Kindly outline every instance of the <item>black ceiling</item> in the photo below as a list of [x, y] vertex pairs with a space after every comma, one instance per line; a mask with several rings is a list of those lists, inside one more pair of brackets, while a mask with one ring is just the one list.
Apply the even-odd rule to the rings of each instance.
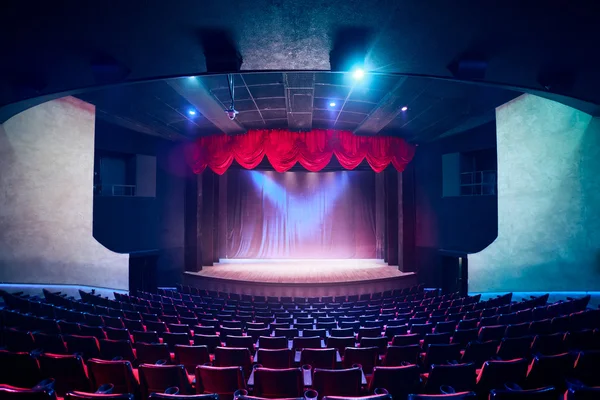
[[235, 109], [239, 111], [233, 126], [223, 111], [231, 106], [228, 75], [194, 76], [172, 80], [118, 86], [78, 95], [82, 99], [96, 105], [98, 117], [135, 130], [176, 140], [218, 133], [240, 133], [250, 129], [263, 129], [284, 128], [297, 131], [319, 128], [329, 128], [354, 131], [358, 134], [370, 135], [380, 133], [404, 137], [411, 142], [429, 141], [470, 119], [479, 117], [518, 95], [519, 93], [491, 87], [426, 78], [381, 74], [368, 74], [360, 81], [354, 80], [350, 73], [308, 72], [270, 72], [234, 74]]
[[[330, 54], [347, 31], [364, 32], [367, 70], [378, 72], [453, 78], [449, 65], [466, 54], [477, 54], [488, 62], [483, 82], [522, 88], [569, 103], [574, 98], [582, 100], [574, 105], [583, 108], [600, 104], [600, 58], [597, 51], [600, 30], [598, 1], [540, 1], [506, 0], [499, 2], [472, 0], [429, 2], [425, 1], [371, 0], [239, 0], [223, 1], [209, 0], [92, 2], [69, 0], [54, 2], [5, 0], [0, 15], [0, 47], [3, 53], [0, 68], [0, 122], [29, 106], [59, 96], [100, 85], [204, 73], [208, 71], [205, 53], [220, 45], [207, 46], [207, 31], [212, 38], [222, 37], [238, 51], [243, 61], [242, 70], [250, 71], [331, 70]], [[299, 114], [287, 118], [302, 124], [303, 115]], [[345, 122], [355, 123], [355, 116], [350, 114]]]

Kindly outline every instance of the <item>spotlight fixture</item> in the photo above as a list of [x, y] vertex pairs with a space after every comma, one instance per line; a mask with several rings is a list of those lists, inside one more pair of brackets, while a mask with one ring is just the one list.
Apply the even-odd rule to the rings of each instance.
[[407, 112], [408, 108], [407, 106], [403, 106], [401, 109], [401, 111], [405, 112], [406, 110]]
[[352, 73], [352, 77], [356, 80], [361, 80], [364, 78], [365, 72], [362, 68], [355, 68]]
[[195, 76], [188, 76], [188, 79], [191, 80], [192, 80], [196, 78]]
[[331, 107], [335, 107], [336, 105], [336, 103], [334, 102], [330, 102], [329, 105]]
[[195, 110], [191, 109], [189, 111], [188, 109], [188, 114], [191, 116], [193, 116], [197, 114], [197, 112]]

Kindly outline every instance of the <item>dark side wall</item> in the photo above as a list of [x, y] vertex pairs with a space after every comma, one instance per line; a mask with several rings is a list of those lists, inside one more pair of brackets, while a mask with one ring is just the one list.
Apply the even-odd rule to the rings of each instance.
[[495, 121], [460, 134], [441, 139], [418, 147], [412, 163], [413, 181], [406, 179], [403, 191], [413, 190], [415, 209], [415, 222], [414, 232], [405, 232], [405, 235], [414, 234], [414, 261], [418, 268], [420, 281], [430, 285], [440, 285], [441, 275], [438, 267], [440, 249], [471, 253], [480, 251], [494, 241], [498, 232], [498, 215], [497, 196], [476, 196], [442, 197], [443, 180], [442, 161], [442, 154], [461, 152], [467, 152], [497, 147]]
[[172, 285], [180, 281], [183, 269], [184, 255], [184, 191], [187, 168], [179, 145], [159, 138], [129, 130], [100, 120], [96, 120], [95, 149], [130, 154], [138, 154], [155, 156], [157, 160], [156, 183], [156, 197], [121, 197], [95, 196], [93, 211], [93, 235], [98, 241], [111, 250], [121, 253], [158, 252], [157, 269], [158, 286]]

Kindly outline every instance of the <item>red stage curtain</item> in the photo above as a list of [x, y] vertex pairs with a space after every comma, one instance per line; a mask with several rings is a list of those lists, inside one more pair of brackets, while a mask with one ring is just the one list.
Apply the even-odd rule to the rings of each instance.
[[291, 132], [287, 130], [250, 130], [245, 135], [231, 136], [221, 134], [200, 138], [188, 148], [187, 158], [195, 173], [201, 173], [207, 166], [221, 176], [235, 160], [246, 169], [253, 169], [266, 157], [277, 172], [286, 172], [297, 162], [309, 171], [318, 172], [327, 165], [334, 154], [343, 167], [350, 170], [356, 168], [365, 158], [375, 172], [382, 172], [390, 163], [401, 172], [414, 156], [414, 146], [407, 143], [402, 138], [378, 136], [371, 137], [357, 136], [348, 131], [326, 130], [315, 130], [308, 132]]

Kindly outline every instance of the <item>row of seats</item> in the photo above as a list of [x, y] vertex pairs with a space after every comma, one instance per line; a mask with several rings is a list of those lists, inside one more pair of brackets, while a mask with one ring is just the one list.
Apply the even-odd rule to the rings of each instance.
[[[161, 362], [161, 366], [170, 362], [179, 363], [182, 356], [181, 354], [186, 353], [195, 352], [196, 356], [191, 356], [190, 362], [182, 367], [188, 371], [194, 373], [199, 360], [207, 360], [206, 353], [208, 353], [208, 360], [214, 364], [211, 368], [229, 368], [223, 365], [228, 363], [222, 354], [238, 352], [245, 355], [239, 359], [251, 361], [245, 366], [233, 366], [242, 368], [242, 372], [246, 372], [246, 377], [249, 373], [252, 381], [253, 369], [247, 365], [252, 365], [252, 356], [255, 349], [257, 352], [254, 360], [262, 365], [264, 359], [267, 365], [274, 360], [285, 360], [287, 356], [288, 361], [292, 358], [290, 354], [294, 355], [294, 361], [296, 361], [296, 355], [291, 349], [303, 349], [299, 354], [298, 362], [304, 361], [308, 359], [310, 353], [313, 353], [312, 357], [318, 357], [312, 360], [312, 364], [317, 364], [321, 358], [321, 354], [336, 354], [336, 348], [328, 349], [313, 349], [310, 347], [317, 346], [317, 338], [319, 342], [318, 347], [329, 344], [329, 342], [335, 343], [336, 340], [340, 339], [353, 341], [351, 346], [341, 346], [337, 349], [337, 353], [341, 353], [341, 357], [338, 363], [336, 358], [336, 366], [347, 367], [336, 371], [341, 371], [352, 368], [354, 364], [366, 364], [360, 366], [361, 374], [367, 375], [367, 379], [372, 379], [371, 372], [375, 375], [375, 371], [385, 368], [402, 368], [406, 366], [391, 367], [387, 366], [386, 359], [388, 359], [390, 349], [395, 350], [404, 346], [394, 346], [394, 339], [398, 340], [396, 344], [400, 344], [404, 340], [408, 340], [408, 337], [418, 339], [418, 343], [405, 345], [406, 346], [414, 346], [418, 347], [417, 359], [415, 364], [409, 365], [419, 373], [419, 378], [422, 382], [419, 387], [414, 390], [417, 391], [423, 390], [423, 386], [429, 382], [430, 374], [433, 374], [434, 378], [433, 383], [440, 375], [445, 368], [438, 368], [442, 366], [454, 367], [453, 363], [455, 359], [445, 359], [452, 362], [446, 365], [432, 363], [432, 365], [427, 365], [426, 358], [431, 349], [430, 358], [433, 357], [434, 349], [440, 349], [453, 344], [435, 343], [443, 337], [449, 338], [451, 342], [457, 334], [455, 333], [463, 330], [456, 329], [458, 324], [455, 324], [453, 333], [448, 332], [428, 334], [426, 329], [421, 333], [413, 333], [413, 331], [419, 331], [421, 325], [431, 324], [437, 329], [439, 324], [441, 329], [448, 329], [451, 324], [445, 322], [454, 322], [452, 321], [443, 321], [432, 323], [428, 322], [433, 317], [445, 315], [453, 315], [447, 313], [447, 308], [445, 311], [441, 308], [442, 300], [438, 297], [432, 297], [428, 299], [424, 299], [417, 304], [410, 304], [410, 321], [421, 317], [418, 313], [427, 313], [425, 324], [418, 324], [413, 321], [397, 326], [387, 325], [394, 319], [380, 320], [375, 324], [376, 326], [365, 327], [360, 325], [365, 324], [370, 321], [377, 321], [379, 318], [375, 320], [363, 319], [363, 321], [359, 321], [358, 332], [355, 332], [354, 327], [348, 328], [338, 328], [342, 323], [351, 321], [339, 321], [339, 317], [344, 317], [343, 315], [333, 316], [334, 321], [320, 320], [318, 318], [332, 318], [328, 314], [336, 311], [328, 311], [327, 308], [334, 309], [333, 307], [325, 307], [315, 308], [316, 312], [322, 312], [319, 310], [326, 310], [324, 316], [319, 315], [307, 317], [302, 316], [296, 317], [297, 312], [291, 313], [287, 312], [292, 315], [291, 319], [282, 323], [287, 324], [287, 328], [275, 326], [273, 327], [269, 325], [267, 328], [256, 328], [259, 329], [271, 329], [270, 335], [283, 332], [276, 329], [282, 329], [285, 334], [283, 337], [276, 337], [270, 336], [258, 337], [258, 343], [255, 343], [253, 336], [243, 336], [248, 335], [248, 331], [254, 328], [248, 328], [243, 324], [239, 327], [233, 327], [223, 326], [228, 322], [240, 324], [241, 321], [230, 320], [214, 318], [209, 322], [213, 325], [208, 325], [208, 321], [203, 321], [207, 324], [198, 326], [191, 326], [184, 324], [177, 324], [186, 326], [187, 332], [169, 332], [171, 327], [167, 325], [167, 330], [161, 334], [154, 332], [148, 332], [146, 326], [143, 327], [144, 331], [137, 331], [141, 334], [154, 334], [158, 338], [157, 343], [147, 343], [136, 340], [134, 343], [136, 348], [131, 350], [134, 356], [138, 356], [141, 348], [163, 348], [167, 350], [166, 354], [163, 351], [163, 360], [156, 360]], [[313, 330], [316, 330], [314, 325], [320, 322], [325, 323], [335, 322], [337, 326], [330, 329], [323, 329], [324, 333], [323, 337], [326, 340], [322, 340], [320, 333], [317, 337], [304, 336], [303, 334], [309, 329], [299, 329], [294, 326], [298, 324], [298, 318], [313, 318]], [[216, 339], [219, 340], [219, 345], [214, 347], [214, 352], [220, 353], [220, 355], [210, 354], [208, 346], [205, 349], [201, 346], [191, 346], [190, 340], [195, 340], [197, 337], [202, 338], [202, 336], [216, 336]], [[187, 338], [187, 344], [171, 344], [171, 350], [177, 354], [169, 354], [169, 343], [166, 344], [165, 337], [168, 338], [170, 333], [178, 333], [180, 338]], [[532, 305], [532, 301], [540, 301], [537, 299], [533, 299], [525, 302], [514, 303], [510, 304], [508, 311], [512, 309], [521, 311], [525, 309], [524, 304]], [[341, 331], [344, 329], [351, 329], [353, 334], [359, 333], [359, 341], [358, 348], [356, 343], [357, 337], [356, 335], [345, 337], [337, 337], [335, 332]], [[195, 335], [194, 328], [213, 328], [216, 335]], [[561, 305], [561, 309], [575, 311], [579, 310], [580, 306], [574, 306], [574, 303], [583, 303], [580, 301], [571, 301]], [[479, 332], [486, 332], [485, 328], [490, 326], [481, 326], [481, 319], [492, 315], [482, 316], [488, 312], [486, 307], [482, 307], [478, 322]], [[284, 340], [287, 348], [283, 349], [265, 349], [269, 346], [269, 342], [276, 342], [278, 339], [282, 344]], [[452, 303], [461, 303], [464, 307], [465, 299], [454, 299], [449, 303], [444, 304], [448, 307], [454, 307]], [[294, 368], [294, 366], [288, 362], [275, 366], [278, 368]], [[238, 348], [231, 345], [237, 345], [236, 340], [242, 341], [247, 345], [243, 348]], [[104, 327], [100, 326], [102, 332], [106, 335], [110, 332], [111, 327]], [[388, 330], [391, 328], [400, 328], [399, 335], [391, 334], [395, 329]], [[495, 313], [499, 311], [498, 307], [506, 307], [506, 304], [499, 304], [495, 306]], [[311, 371], [320, 369], [322, 368], [313, 366], [314, 368], [310, 368]], [[136, 296], [129, 296], [130, 300], [135, 301]], [[466, 310], [465, 313], [475, 311], [473, 306], [471, 310]], [[455, 364], [461, 366], [473, 363], [463, 363], [461, 364]], [[447, 371], [456, 371], [457, 369], [448, 368]], [[236, 332], [227, 331], [227, 329], [236, 329]], [[229, 333], [241, 333], [241, 335], [232, 335]], [[470, 342], [467, 344], [475, 346], [475, 342]], [[270, 310], [273, 314], [279, 312], [275, 310]], [[263, 365], [262, 368], [267, 369], [273, 369]], [[551, 305], [548, 308], [558, 309]], [[425, 310], [420, 310], [419, 307], [425, 307]], [[205, 356], [197, 356], [200, 352]], [[472, 353], [476, 354], [478, 351], [473, 350]], [[392, 346], [388, 343], [391, 338]], [[274, 321], [278, 321], [274, 314]], [[582, 353], [578, 353], [577, 360]], [[226, 318], [231, 318], [231, 315], [227, 315]], [[255, 321], [248, 322], [252, 324], [257, 322]], [[531, 362], [532, 363], [538, 358], [534, 358]], [[366, 384], [360, 387], [367, 388]], [[304, 323], [308, 324], [308, 322], [299, 322], [300, 324]], [[82, 324], [74, 323], [80, 327]], [[593, 338], [594, 332], [590, 330]], [[375, 347], [370, 345], [378, 343]], [[380, 313], [377, 317], [381, 317], [381, 308]], [[31, 333], [35, 338], [36, 333]], [[423, 367], [425, 367], [427, 372], [424, 372]], [[534, 370], [540, 370], [539, 366]], [[431, 383], [429, 387], [436, 387], [432, 385]], [[181, 329], [179, 326], [174, 329]], [[466, 320], [462, 319], [458, 323]], [[131, 348], [131, 343], [129, 340], [129, 345]], [[224, 343], [226, 347], [221, 347]], [[436, 391], [439, 391], [439, 387], [437, 387]], [[432, 373], [437, 369], [438, 372]], [[380, 306], [383, 307], [383, 301]], [[120, 328], [111, 328], [115, 330]], [[126, 339], [120, 340], [126, 342]], [[372, 363], [368, 360], [374, 360]], [[246, 363], [244, 361], [237, 363]], [[565, 335], [562, 336], [564, 341]], [[350, 356], [345, 353], [349, 352]], [[531, 326], [531, 322], [527, 325]], [[119, 329], [125, 330], [123, 327]], [[360, 336], [361, 330], [363, 334]], [[304, 352], [304, 360], [302, 358]], [[41, 354], [46, 356], [49, 354]], [[352, 361], [360, 361], [355, 363]], [[172, 299], [177, 301], [177, 298]], [[281, 317], [284, 318], [291, 318], [289, 317]], [[122, 323], [124, 318], [121, 318]], [[126, 331], [127, 335], [130, 332]], [[278, 345], [283, 347], [283, 344]], [[164, 296], [160, 296], [162, 297], [164, 301]], [[427, 307], [434, 305], [434, 307]], [[294, 344], [294, 337], [296, 342]], [[382, 372], [379, 373], [381, 377]], [[590, 311], [586, 311], [588, 314]], [[258, 322], [265, 324], [264, 322]], [[279, 322], [273, 322], [276, 324]], [[304, 328], [302, 325], [300, 328]], [[340, 333], [346, 333], [348, 331]], [[204, 367], [208, 367], [206, 364]], [[329, 368], [323, 368], [326, 370]], [[107, 358], [106, 354], [104, 357]], [[331, 364], [325, 365], [330, 366]]]

